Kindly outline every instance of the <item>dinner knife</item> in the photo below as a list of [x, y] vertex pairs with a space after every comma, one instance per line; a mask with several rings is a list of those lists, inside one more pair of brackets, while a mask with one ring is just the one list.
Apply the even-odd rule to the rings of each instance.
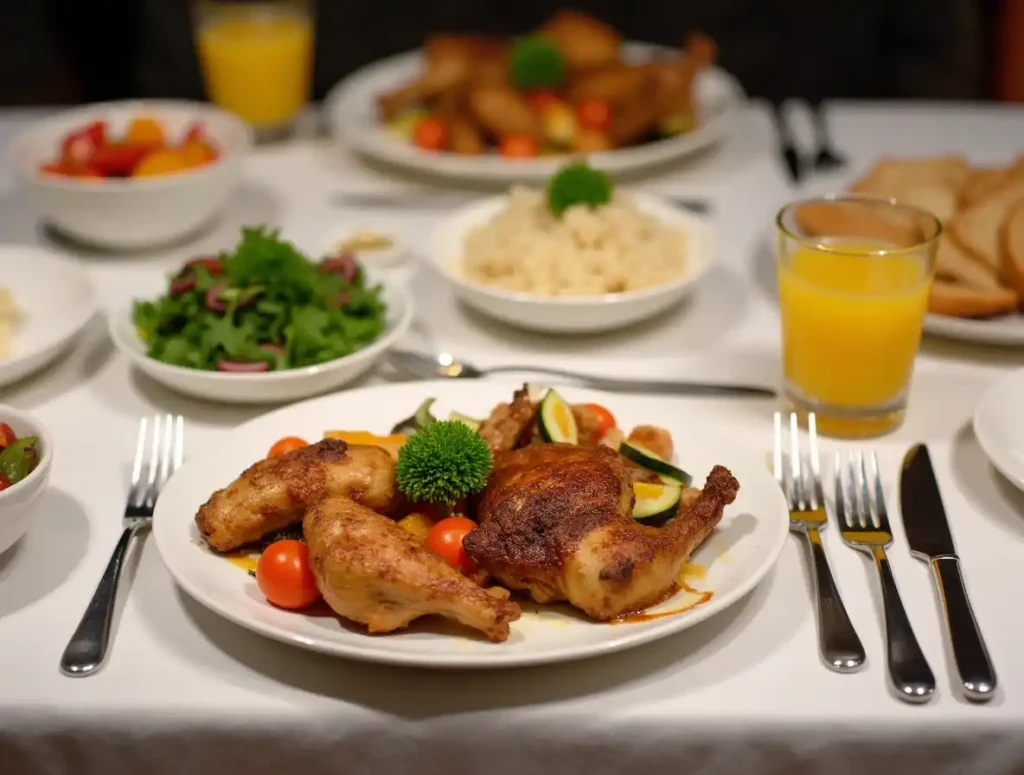
[[955, 661], [965, 696], [971, 701], [984, 702], [993, 698], [997, 684], [996, 674], [969, 600], [945, 511], [927, 447], [918, 443], [908, 451], [903, 462], [900, 486], [900, 500], [904, 527], [912, 554], [919, 559], [929, 563], [933, 573], [946, 623]]
[[784, 164], [790, 180], [795, 184], [800, 184], [803, 174], [802, 161], [781, 105], [778, 101], [772, 101], [771, 112], [777, 135], [779, 146], [779, 154]]

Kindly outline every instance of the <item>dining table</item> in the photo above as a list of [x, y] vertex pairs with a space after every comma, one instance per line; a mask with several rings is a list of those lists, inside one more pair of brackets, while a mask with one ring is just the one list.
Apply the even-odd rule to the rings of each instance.
[[[232, 428], [274, 407], [208, 403], [178, 395], [136, 371], [114, 348], [99, 316], [60, 362], [0, 392], [0, 401], [37, 416], [55, 440], [50, 486], [36, 504], [30, 530], [0, 561], [0, 773], [281, 773], [562, 773], [779, 774], [884, 772], [987, 775], [1024, 772], [1024, 611], [1013, 587], [1024, 569], [1024, 495], [991, 468], [972, 432], [972, 412], [988, 386], [1024, 362], [1024, 351], [925, 337], [915, 367], [905, 422], [888, 436], [858, 443], [821, 439], [822, 453], [867, 448], [877, 455], [895, 537], [889, 556], [907, 612], [937, 678], [937, 696], [922, 706], [902, 702], [887, 688], [881, 596], [870, 559], [844, 546], [835, 525], [822, 534], [837, 583], [868, 654], [866, 668], [847, 675], [829, 671], [819, 658], [809, 558], [799, 536], [791, 534], [774, 569], [749, 595], [718, 615], [678, 634], [617, 654], [561, 664], [502, 670], [442, 670], [376, 665], [322, 655], [268, 640], [217, 616], [176, 587], [151, 539], [140, 541], [129, 558], [111, 651], [103, 670], [82, 679], [63, 676], [57, 665], [118, 539], [138, 421], [145, 415], [169, 413], [185, 417], [187, 453], [213, 449]], [[832, 141], [849, 160], [846, 168], [791, 183], [779, 158], [768, 106], [751, 101], [719, 148], [624, 183], [644, 190], [708, 200], [719, 260], [689, 301], [664, 316], [620, 331], [576, 336], [548, 336], [516, 330], [464, 308], [424, 259], [443, 207], [401, 201], [402, 175], [357, 158], [339, 141], [310, 129], [287, 141], [258, 147], [245, 162], [244, 181], [217, 223], [188, 241], [154, 251], [107, 253], [68, 243], [41, 224], [18, 189], [6, 161], [0, 169], [0, 240], [48, 246], [77, 257], [93, 279], [104, 312], [155, 290], [186, 258], [231, 247], [243, 225], [269, 224], [307, 251], [322, 251], [338, 228], [369, 223], [400, 236], [409, 249], [405, 262], [380, 272], [411, 290], [417, 311], [404, 347], [454, 353], [479, 366], [524, 363], [618, 376], [781, 383], [780, 327], [773, 254], [773, 217], [781, 205], [799, 197], [841, 190], [881, 156], [962, 153], [978, 164], [1007, 162], [1022, 151], [1024, 110], [990, 103], [835, 102], [828, 105]], [[978, 621], [1000, 680], [991, 702], [970, 703], [961, 694], [929, 570], [911, 556], [899, 516], [898, 477], [903, 454], [917, 441], [928, 444]], [[748, 454], [767, 461], [771, 449], [773, 401], [753, 398], [678, 397], [680, 411], [701, 411]], [[0, 110], [0, 147], [44, 114], [46, 109]], [[809, 115], [792, 105], [793, 134], [811, 154], [813, 133]], [[345, 389], [358, 389], [402, 378], [382, 367]], [[346, 200], [349, 194], [378, 194], [371, 208]]]

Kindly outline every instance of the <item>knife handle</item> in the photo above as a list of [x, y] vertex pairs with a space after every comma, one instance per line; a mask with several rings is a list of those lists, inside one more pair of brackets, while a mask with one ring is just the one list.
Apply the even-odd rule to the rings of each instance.
[[829, 668], [837, 672], [854, 672], [864, 665], [866, 657], [865, 650], [855, 630], [843, 603], [831, 572], [818, 529], [814, 527], [808, 527], [805, 532], [810, 550], [814, 577], [817, 606], [819, 649], [822, 657]]
[[980, 702], [991, 700], [994, 695], [997, 684], [997, 678], [968, 597], [958, 558], [954, 556], [943, 556], [932, 559], [931, 565], [935, 578], [939, 596], [945, 617], [954, 657], [965, 695], [969, 700]]

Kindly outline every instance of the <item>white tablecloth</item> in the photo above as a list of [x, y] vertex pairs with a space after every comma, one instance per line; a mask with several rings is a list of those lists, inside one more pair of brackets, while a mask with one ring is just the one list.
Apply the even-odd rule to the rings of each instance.
[[[112, 653], [103, 672], [86, 679], [63, 678], [56, 665], [119, 535], [126, 476], [138, 416], [158, 410], [184, 413], [193, 449], [217, 443], [218, 435], [262, 410], [199, 403], [173, 394], [130, 369], [113, 351], [98, 321], [66, 360], [0, 395], [1, 400], [36, 413], [58, 439], [50, 490], [42, 498], [30, 533], [0, 560], [0, 773], [79, 773], [280, 772], [471, 773], [574, 772], [803, 773], [1004, 773], [1024, 771], [1024, 625], [1016, 587], [1024, 561], [1024, 497], [991, 470], [969, 429], [971, 411], [988, 384], [1024, 360], [1024, 354], [928, 340], [921, 351], [905, 426], [876, 444], [891, 494], [899, 460], [910, 442], [926, 441], [932, 452], [974, 604], [1001, 680], [1001, 695], [987, 706], [970, 706], [957, 694], [927, 569], [910, 557], [897, 519], [892, 564], [913, 624], [939, 679], [939, 697], [926, 707], [907, 706], [887, 694], [877, 579], [865, 558], [843, 547], [834, 529], [825, 534], [834, 572], [869, 654], [869, 668], [855, 675], [830, 674], [818, 660], [806, 557], [793, 537], [773, 572], [750, 597], [715, 619], [670, 639], [620, 655], [569, 665], [503, 672], [447, 673], [378, 667], [328, 658], [267, 641], [215, 616], [177, 590], [150, 541], [135, 555]], [[394, 271], [397, 281], [415, 280], [419, 339], [483, 363], [534, 360], [614, 373], [778, 378], [778, 319], [767, 239], [774, 210], [796, 194], [783, 177], [766, 113], [751, 109], [737, 134], [720, 152], [645, 182], [652, 189], [706, 195], [714, 201], [721, 262], [693, 301], [676, 314], [629, 331], [582, 338], [549, 338], [512, 331], [455, 306], [446, 287], [411, 265]], [[371, 189], [387, 183], [326, 142], [307, 142], [258, 151], [247, 170], [247, 182], [222, 224], [192, 243], [153, 255], [115, 256], [81, 253], [108, 308], [158, 287], [163, 275], [190, 254], [231, 244], [240, 224], [275, 223], [305, 248], [318, 249], [331, 228], [357, 218], [384, 218], [422, 251], [436, 213], [351, 211], [329, 204], [330, 191]], [[962, 151], [978, 161], [1006, 161], [1020, 152], [1024, 112], [994, 107], [838, 105], [832, 113], [836, 144], [853, 158], [850, 171], [803, 185], [806, 193], [838, 188], [878, 155]], [[770, 446], [770, 409], [717, 401], [705, 405], [758, 456]], [[4, 170], [0, 176], [0, 233], [5, 242], [47, 241]], [[0, 115], [0, 144], [33, 116]]]

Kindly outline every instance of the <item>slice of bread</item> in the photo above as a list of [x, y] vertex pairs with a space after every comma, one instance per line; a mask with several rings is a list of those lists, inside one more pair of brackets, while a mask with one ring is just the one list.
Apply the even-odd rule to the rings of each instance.
[[946, 233], [940, 237], [936, 259], [936, 273], [938, 277], [953, 281], [978, 290], [998, 290], [1003, 287], [995, 271], [966, 254]]
[[963, 156], [954, 155], [932, 157], [880, 159], [864, 178], [853, 186], [852, 190], [861, 193], [886, 193], [899, 189], [918, 186], [923, 183], [938, 183], [955, 191], [959, 190], [970, 173], [970, 167]]
[[1002, 279], [1020, 298], [1024, 300], [1024, 198], [1011, 207], [1002, 226], [1001, 239], [1001, 256], [1000, 275]]
[[1011, 178], [971, 206], [958, 212], [949, 225], [950, 233], [961, 248], [997, 273], [1001, 271], [1001, 231], [1003, 223], [1010, 209], [1016, 202], [1024, 197], [1024, 175], [1013, 175]]
[[1013, 291], [1003, 288], [992, 290], [980, 290], [936, 277], [932, 284], [928, 301], [928, 311], [936, 314], [959, 317], [988, 317], [1010, 313], [1016, 309], [1017, 297]]
[[959, 193], [959, 207], [965, 208], [975, 204], [1008, 180], [1012, 173], [1012, 167], [1005, 168], [980, 168], [972, 170]]

